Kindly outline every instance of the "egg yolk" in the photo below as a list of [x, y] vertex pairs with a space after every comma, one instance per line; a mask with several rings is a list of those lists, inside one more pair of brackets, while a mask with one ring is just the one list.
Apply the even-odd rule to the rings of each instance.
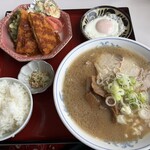
[[105, 19], [101, 19], [103, 20], [99, 20], [96, 24], [96, 30], [100, 33], [106, 34], [110, 34], [112, 32], [113, 28], [113, 22], [112, 24], [111, 20]]

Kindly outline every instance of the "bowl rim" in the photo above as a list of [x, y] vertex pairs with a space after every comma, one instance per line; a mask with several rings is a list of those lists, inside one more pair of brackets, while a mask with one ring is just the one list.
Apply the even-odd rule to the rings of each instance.
[[[53, 89], [53, 94], [55, 107], [60, 118], [62, 122], [66, 127], [70, 133], [82, 142], [89, 146], [93, 148], [107, 150], [111, 150], [113, 149], [104, 147], [96, 145], [95, 145], [85, 138], [83, 137], [83, 133], [80, 137], [80, 133], [72, 128], [69, 122], [66, 118], [62, 112], [64, 112], [61, 107], [60, 100], [57, 95], [61, 93], [58, 92], [58, 88], [61, 89], [58, 86], [59, 81], [58, 81], [60, 77], [59, 78], [60, 73], [61, 75], [62, 69], [67, 62], [68, 59], [71, 59], [68, 57], [71, 57], [76, 50], [77, 52], [79, 48], [91, 42], [98, 41], [109, 40], [121, 40], [132, 43], [141, 47], [148, 51], [150, 54], [150, 48], [143, 44], [137, 41], [134, 41], [134, 40], [121, 37], [105, 37], [107, 38], [102, 38], [92, 39], [84, 42], [72, 49], [64, 58], [59, 65], [59, 66], [56, 72], [54, 80]], [[143, 150], [146, 148], [150, 148], [150, 144], [140, 148], [138, 149]], [[84, 53], [81, 52], [76, 58], [81, 54], [85, 53], [83, 52]], [[133, 148], [131, 149], [135, 150], [137, 149]], [[67, 64], [67, 68], [69, 65], [70, 64]], [[62, 101], [63, 105], [66, 105], [63, 103]], [[76, 122], [75, 123], [76, 125]]]
[[16, 135], [22, 131], [26, 126], [30, 120], [32, 115], [33, 109], [33, 98], [31, 92], [27, 86], [21, 81], [15, 78], [11, 77], [2, 77], [1, 76], [0, 81], [3, 80], [5, 80], [13, 82], [18, 83], [21, 85], [23, 85], [23, 86], [28, 93], [29, 95], [30, 106], [28, 114], [22, 125], [16, 130], [7, 136], [3, 137], [0, 138], [0, 141], [3, 141], [8, 139], [11, 138], [15, 137], [15, 135]]
[[[127, 13], [120, 9], [122, 7], [117, 7], [109, 5], [100, 5], [102, 6], [97, 6], [92, 8], [85, 12], [81, 18], [80, 23], [80, 29], [85, 38], [89, 40], [89, 39], [93, 39], [87, 36], [82, 28], [82, 24], [83, 20], [87, 15], [87, 14], [96, 9], [107, 8], [111, 9], [116, 10], [125, 16], [130, 24], [130, 30], [127, 36], [127, 37], [124, 38], [129, 38], [133, 30], [132, 22], [129, 15]], [[106, 37], [102, 37], [100, 38], [104, 38]]]

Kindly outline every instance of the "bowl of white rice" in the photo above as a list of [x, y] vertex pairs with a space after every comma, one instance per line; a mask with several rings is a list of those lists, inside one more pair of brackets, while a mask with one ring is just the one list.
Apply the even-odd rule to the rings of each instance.
[[18, 80], [14, 78], [6, 77], [2, 77], [4, 78], [0, 78], [0, 141], [2, 141], [10, 138], [13, 137], [21, 131], [27, 124], [31, 116], [33, 108], [33, 100], [32, 95], [29, 89], [25, 84]]

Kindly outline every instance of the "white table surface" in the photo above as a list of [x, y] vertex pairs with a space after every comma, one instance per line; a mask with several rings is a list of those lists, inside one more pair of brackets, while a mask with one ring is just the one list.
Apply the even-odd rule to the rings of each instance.
[[[119, 7], [128, 7], [130, 12], [131, 17], [135, 35], [136, 39], [136, 41], [140, 42], [145, 45], [149, 47], [150, 47], [150, 0], [55, 0], [55, 1], [61, 9], [65, 10], [66, 9], [79, 9], [90, 8], [102, 5], [109, 5]], [[21, 4], [27, 4], [32, 2], [32, 0], [1, 0], [0, 4], [0, 18], [1, 20], [4, 16], [6, 11], [8, 10], [12, 10], [16, 7]]]

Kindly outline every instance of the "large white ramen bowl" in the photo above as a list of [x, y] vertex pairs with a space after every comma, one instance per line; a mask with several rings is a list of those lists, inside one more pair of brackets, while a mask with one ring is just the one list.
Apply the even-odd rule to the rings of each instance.
[[[87, 132], [80, 128], [70, 116], [65, 105], [63, 98], [63, 84], [65, 76], [67, 69], [70, 65], [78, 56], [94, 47], [111, 46], [115, 47], [118, 46], [135, 52], [140, 54], [144, 56], [145, 58], [150, 60], [150, 48], [149, 48], [138, 42], [125, 38], [98, 38], [100, 39], [96, 39], [90, 40], [81, 44], [76, 47], [71, 51], [67, 55], [63, 60], [60, 65], [56, 73], [54, 81], [53, 93], [54, 95], [54, 100], [57, 111], [62, 121], [68, 130], [79, 140], [83, 143], [90, 147], [94, 149], [105, 150], [146, 150], [150, 149], [150, 134], [145, 136], [143, 139], [140, 139], [136, 141], [122, 143], [112, 142], [107, 142], [88, 134]], [[109, 64], [109, 59], [108, 62]]]
[[[7, 139], [15, 137], [15, 135], [16, 135], [22, 131], [28, 123], [31, 117], [33, 109], [33, 98], [31, 92], [27, 86], [22, 82], [15, 78], [9, 77], [2, 77], [4, 78], [0, 78], [0, 82], [5, 81], [3, 80], [8, 81], [6, 82], [10, 84], [8, 85], [14, 85], [15, 87], [15, 84], [19, 84], [24, 90], [24, 93], [28, 93], [27, 94], [29, 98], [28, 97], [29, 105], [27, 113], [26, 111], [26, 115], [24, 119], [24, 120], [21, 125], [16, 128], [12, 131], [10, 131], [6, 133], [1, 136], [0, 137], [0, 141], [3, 141]], [[19, 101], [23, 100], [21, 98], [22, 96], [23, 98], [24, 94], [19, 95], [21, 96], [19, 100], [18, 98], [17, 100]], [[0, 95], [0, 99], [3, 100], [3, 99]], [[27, 106], [23, 106], [26, 107], [27, 109]], [[18, 117], [20, 115], [19, 113]], [[6, 114], [5, 116], [7, 117]], [[18, 92], [17, 90], [16, 92]], [[3, 91], [2, 92], [3, 94]], [[15, 96], [15, 93], [14, 94]], [[7, 121], [7, 118], [6, 119]]]

